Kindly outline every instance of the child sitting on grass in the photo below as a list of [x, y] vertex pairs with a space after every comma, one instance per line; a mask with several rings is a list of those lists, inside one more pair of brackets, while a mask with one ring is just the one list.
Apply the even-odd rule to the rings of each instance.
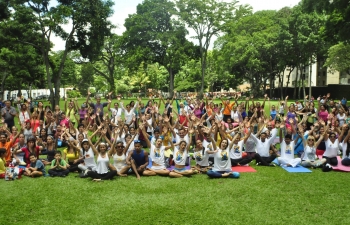
[[38, 160], [36, 156], [32, 153], [29, 156], [30, 161], [30, 165], [29, 168], [26, 168], [24, 174], [24, 175], [32, 177], [37, 177], [44, 176], [46, 173], [45, 167], [41, 160]]
[[58, 176], [61, 177], [65, 177], [68, 175], [69, 171], [67, 168], [67, 164], [65, 160], [63, 159], [61, 159], [61, 152], [59, 151], [58, 150], [55, 154], [55, 159], [52, 161], [51, 166], [51, 167], [48, 171], [48, 172], [51, 176], [52, 177]]

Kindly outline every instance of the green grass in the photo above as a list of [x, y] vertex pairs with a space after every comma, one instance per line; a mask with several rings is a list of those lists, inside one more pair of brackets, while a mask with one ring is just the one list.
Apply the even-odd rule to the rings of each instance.
[[126, 177], [118, 177], [111, 181], [95, 183], [88, 179], [75, 178], [76, 172], [65, 178], [59, 178], [43, 177], [34, 179], [26, 177], [15, 181], [1, 181], [0, 190], [1, 195], [0, 224], [169, 224], [336, 224], [350, 224], [350, 218], [347, 216], [350, 210], [348, 188], [349, 174], [340, 172], [323, 173], [320, 169], [314, 170], [310, 173], [288, 173], [281, 168], [261, 167], [252, 166], [258, 171], [254, 173], [241, 173], [240, 179], [210, 179], [205, 175], [195, 175], [190, 178], [144, 177], [139, 182], [133, 175]]
[[241, 173], [240, 179], [210, 179], [205, 175], [196, 175], [190, 178], [144, 177], [139, 181], [133, 176], [117, 178], [115, 180], [95, 183], [88, 179], [77, 178], [72, 174], [65, 178], [57, 178], [45, 177], [34, 179], [25, 177], [20, 180], [9, 182], [3, 181], [0, 187], [2, 198], [0, 221], [6, 221], [6, 224], [92, 224], [156, 224], [345, 224], [350, 223], [350, 218], [346, 216], [350, 209], [347, 190], [349, 174], [338, 172], [323, 173], [319, 170], [315, 170], [311, 173], [297, 174], [288, 173], [281, 168], [255, 167], [258, 173]]

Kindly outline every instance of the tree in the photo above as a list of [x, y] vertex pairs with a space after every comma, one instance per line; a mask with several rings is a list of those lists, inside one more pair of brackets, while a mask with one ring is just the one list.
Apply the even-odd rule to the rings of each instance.
[[262, 87], [265, 93], [267, 82], [271, 77], [276, 75], [279, 73], [278, 62], [278, 47], [277, 42], [279, 30], [279, 27], [276, 23], [276, 11], [259, 11], [253, 14], [241, 18], [235, 23], [230, 23], [227, 27], [226, 34], [219, 38], [215, 44], [215, 52], [217, 59], [222, 71], [227, 71], [236, 78], [244, 79], [250, 83], [252, 92], [256, 96], [260, 94]]
[[158, 63], [167, 69], [169, 76], [169, 90], [172, 95], [174, 84], [174, 77], [180, 68], [180, 67], [187, 58], [195, 55], [196, 49], [192, 43], [186, 40], [186, 36], [188, 33], [184, 25], [175, 19], [175, 7], [174, 3], [168, 0], [146, 0], [139, 4], [138, 4], [136, 13], [129, 16], [125, 21], [124, 25], [126, 30], [123, 34], [125, 46], [124, 44], [127, 55], [127, 64], [130, 69], [137, 70], [140, 63], [149, 64]]
[[224, 30], [224, 26], [226, 22], [233, 19], [235, 14], [236, 6], [237, 1], [235, 0], [228, 2], [224, 2], [216, 0], [177, 0], [177, 6], [179, 10], [178, 14], [181, 20], [185, 22], [188, 27], [194, 30], [195, 34], [196, 34], [194, 38], [198, 40], [199, 44], [200, 51], [201, 73], [201, 83], [200, 96], [203, 96], [204, 86], [204, 80], [206, 71], [207, 61], [207, 55], [210, 44], [213, 36], [218, 36], [220, 32]]
[[122, 46], [122, 37], [115, 34], [113, 34], [108, 37], [106, 37], [104, 45], [102, 52], [93, 65], [94, 65], [93, 69], [96, 71], [97, 75], [99, 75], [106, 79], [108, 86], [109, 92], [114, 92], [116, 87], [115, 82], [116, 77], [117, 79], [117, 73], [116, 69], [122, 67], [122, 63], [124, 62], [123, 58], [124, 54]]
[[330, 67], [332, 70], [336, 70], [341, 72], [345, 72], [350, 75], [350, 45], [342, 42], [340, 42], [340, 43], [331, 47], [328, 52], [328, 57], [326, 61], [324, 66]]
[[[101, 0], [60, 0], [53, 2], [47, 0], [43, 1], [33, 0], [19, 0], [15, 1], [10, 1], [8, 7], [12, 7], [15, 20], [11, 21], [9, 25], [13, 38], [20, 42], [33, 46], [41, 52], [45, 68], [48, 85], [50, 92], [50, 99], [52, 106], [59, 103], [59, 90], [61, 82], [61, 78], [68, 53], [74, 50], [79, 50], [82, 56], [91, 60], [95, 59], [99, 54], [104, 41], [104, 37], [108, 35], [112, 27], [107, 19], [111, 15], [113, 2], [110, 0], [105, 1]], [[50, 54], [52, 50], [51, 35], [54, 33], [65, 41], [65, 48], [62, 52], [62, 56], [56, 73], [54, 77], [50, 62]], [[38, 34], [39, 32], [39, 38], [30, 40], [27, 36], [31, 37]], [[67, 32], [63, 27], [71, 24]]]
[[86, 63], [81, 65], [80, 75], [77, 81], [77, 87], [82, 95], [85, 96], [87, 95], [89, 87], [93, 85], [94, 81], [94, 73], [95, 75], [94, 66], [90, 63]]
[[350, 5], [348, 0], [301, 0], [301, 6], [304, 11], [308, 13], [315, 12], [319, 14], [325, 13], [327, 15], [325, 24], [322, 27], [322, 34], [326, 41], [330, 42], [334, 44], [338, 43], [338, 41], [345, 42], [349, 42], [350, 38], [350, 16], [349, 18]]

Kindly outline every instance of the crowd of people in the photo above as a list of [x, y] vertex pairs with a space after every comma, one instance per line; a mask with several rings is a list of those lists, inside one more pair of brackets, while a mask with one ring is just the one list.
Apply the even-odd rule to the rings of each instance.
[[[330, 99], [330, 94], [316, 100], [305, 95], [304, 100], [288, 104], [288, 98], [272, 106], [266, 94], [262, 103], [254, 101], [254, 97], [243, 97], [237, 94], [230, 99], [223, 99], [218, 95], [201, 99], [189, 96], [180, 100], [172, 98], [163, 99], [160, 94], [159, 102], [151, 98], [144, 104], [139, 98], [126, 104], [119, 99], [101, 103], [101, 97], [96, 97], [92, 103], [89, 92], [86, 100], [82, 105], [78, 104], [77, 99], [65, 100], [64, 110], [58, 105], [53, 109], [40, 102], [31, 110], [30, 99], [18, 105], [18, 109], [12, 107], [10, 102], [6, 101], [1, 111], [2, 121], [0, 125], [0, 177], [6, 177], [6, 168], [19, 167], [24, 175], [31, 177], [47, 176], [56, 177], [64, 177], [77, 171], [76, 176], [83, 178], [90, 178], [95, 181], [108, 180], [116, 176], [126, 176], [133, 173], [138, 180], [142, 176], [169, 176], [175, 178], [197, 174], [205, 174], [212, 178], [238, 178], [240, 174], [231, 170], [234, 166], [248, 166], [254, 159], [257, 166], [281, 166], [292, 167], [301, 166], [321, 169], [326, 173], [339, 163], [350, 167], [350, 135], [349, 128], [350, 118], [346, 100], [338, 101]], [[338, 162], [337, 155], [342, 155], [342, 160]], [[19, 124], [14, 124], [17, 116]], [[177, 107], [172, 107], [175, 100]]]

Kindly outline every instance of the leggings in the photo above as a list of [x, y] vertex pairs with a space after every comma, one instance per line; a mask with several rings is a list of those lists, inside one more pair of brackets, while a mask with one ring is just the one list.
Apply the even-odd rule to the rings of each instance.
[[263, 166], [270, 166], [270, 163], [276, 158], [276, 154], [273, 154], [268, 157], [261, 157], [257, 152], [255, 155], [256, 163], [258, 163]]
[[246, 157], [238, 159], [231, 159], [231, 165], [233, 166], [237, 166], [238, 164], [243, 165], [249, 164], [252, 160], [252, 157], [251, 157], [247, 155]]
[[67, 163], [71, 166], [68, 168], [70, 172], [75, 172], [76, 171], [81, 172], [80, 168], [78, 168], [79, 164], [80, 163], [74, 164], [73, 162], [69, 162]]
[[[222, 178], [222, 174], [227, 173], [229, 172], [225, 171], [217, 171], [209, 170], [208, 169], [207, 174], [210, 178]], [[233, 172], [234, 179], [235, 178], [239, 178], [239, 176], [240, 176], [238, 172]]]
[[69, 174], [69, 170], [68, 169], [64, 170], [49, 169], [48, 172], [51, 176], [65, 176]]
[[117, 171], [110, 171], [104, 174], [99, 174], [95, 171], [90, 171], [86, 174], [93, 179], [109, 180], [114, 178], [113, 177], [117, 175]]
[[350, 166], [350, 158], [344, 158], [343, 160], [342, 158], [341, 164], [344, 166]]
[[326, 159], [326, 163], [324, 164], [328, 164], [327, 163], [333, 166], [337, 166], [338, 164], [338, 162], [337, 157], [328, 158], [330, 157], [328, 157], [324, 156], [322, 157]]
[[247, 157], [252, 157], [250, 158], [255, 159], [255, 156], [256, 152], [245, 152], [247, 153]]

